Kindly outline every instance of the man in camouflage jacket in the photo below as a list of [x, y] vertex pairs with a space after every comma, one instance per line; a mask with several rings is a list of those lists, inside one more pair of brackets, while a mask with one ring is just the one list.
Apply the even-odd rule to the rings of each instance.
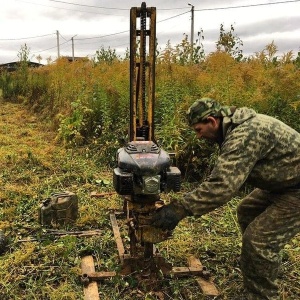
[[279, 299], [276, 281], [280, 260], [279, 252], [288, 241], [300, 231], [300, 134], [282, 122], [272, 117], [257, 113], [249, 108], [241, 108], [222, 106], [214, 100], [206, 98], [195, 101], [187, 113], [189, 124], [195, 131], [198, 138], [205, 138], [220, 143], [220, 154], [209, 178], [193, 191], [187, 194], [180, 200], [164, 206], [153, 217], [153, 226], [159, 227], [165, 230], [171, 230], [175, 228], [180, 220], [187, 216], [201, 216], [228, 202], [237, 192], [246, 180], [256, 188], [242, 200], [237, 209], [237, 215], [242, 234], [241, 268], [247, 299], [255, 300], [266, 299], [272, 300]]

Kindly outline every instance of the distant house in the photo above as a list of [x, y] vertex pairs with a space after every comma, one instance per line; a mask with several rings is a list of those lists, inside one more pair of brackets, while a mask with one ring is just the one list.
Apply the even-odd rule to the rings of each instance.
[[[20, 65], [21, 64], [20, 61], [14, 61], [16, 62], [11, 62], [3, 64], [0, 64], [0, 72], [5, 70], [9, 72], [15, 71]], [[32, 68], [37, 68], [43, 66], [43, 64], [38, 63], [29, 61], [28, 64], [29, 67]]]

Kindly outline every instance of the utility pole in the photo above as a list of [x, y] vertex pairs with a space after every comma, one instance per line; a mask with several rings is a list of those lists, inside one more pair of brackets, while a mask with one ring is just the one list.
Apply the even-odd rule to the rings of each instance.
[[72, 60], [74, 63], [74, 37], [78, 36], [76, 35], [71, 38], [72, 44]]
[[57, 46], [58, 56], [58, 60], [60, 57], [60, 53], [59, 38], [59, 31], [58, 30], [56, 31], [57, 37]]
[[189, 3], [188, 4], [190, 7], [191, 5], [191, 34], [190, 38], [191, 50], [191, 63], [193, 59], [194, 37], [194, 5], [193, 5]]
[[189, 2], [188, 5], [191, 6], [191, 33], [190, 42], [192, 47], [193, 47], [194, 41], [194, 5], [190, 4]]

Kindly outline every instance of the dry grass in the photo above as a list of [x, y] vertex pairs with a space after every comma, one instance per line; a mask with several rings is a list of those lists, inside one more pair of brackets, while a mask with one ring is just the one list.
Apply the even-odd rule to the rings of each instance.
[[[91, 191], [103, 192], [112, 192], [111, 175], [113, 171], [97, 165], [97, 155], [93, 155], [86, 149], [66, 149], [55, 141], [56, 133], [51, 131], [47, 125], [36, 116], [25, 109], [21, 104], [0, 102], [0, 228], [4, 229], [9, 240], [8, 251], [0, 257], [0, 300], [23, 299], [29, 300], [38, 299], [83, 299], [82, 283], [78, 280], [81, 255], [89, 253], [93, 255], [97, 270], [118, 270], [117, 252], [109, 222], [108, 213], [110, 208], [121, 208], [121, 201], [117, 195], [100, 198], [90, 198]], [[175, 230], [173, 239], [160, 243], [158, 247], [165, 258], [176, 266], [185, 266], [187, 255], [194, 255], [200, 258], [202, 262], [210, 271], [221, 293], [221, 299], [230, 299], [240, 291], [242, 283], [238, 260], [240, 247], [240, 238], [235, 217], [235, 209], [238, 199], [234, 199], [229, 205], [199, 219], [190, 218], [184, 220]], [[98, 236], [81, 238], [69, 235], [61, 237], [47, 235], [38, 222], [38, 207], [42, 199], [48, 196], [51, 192], [66, 189], [76, 192], [79, 198], [79, 218], [74, 226], [63, 229], [76, 230], [101, 229], [102, 234]], [[191, 278], [183, 280], [169, 279], [164, 282], [163, 294], [143, 291], [130, 276], [123, 278], [118, 276], [101, 284], [100, 291], [100, 299], [163, 299], [205, 299]], [[300, 256], [299, 237], [295, 237], [283, 252], [283, 263], [280, 277], [281, 299], [300, 299]], [[170, 196], [164, 195], [166, 201]], [[102, 155], [100, 147], [98, 155]], [[110, 184], [102, 184], [105, 180]]]

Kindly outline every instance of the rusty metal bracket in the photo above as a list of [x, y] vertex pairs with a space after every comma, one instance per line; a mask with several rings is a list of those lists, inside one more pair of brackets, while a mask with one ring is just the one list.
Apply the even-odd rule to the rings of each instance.
[[83, 273], [81, 276], [81, 280], [84, 285], [87, 285], [93, 281], [100, 281], [106, 279], [108, 279], [112, 277], [116, 276], [116, 272], [91, 272], [89, 273]]
[[195, 267], [173, 267], [171, 273], [173, 275], [177, 277], [196, 276], [200, 276], [206, 279], [209, 279], [210, 275], [209, 271], [204, 270], [203, 268]]

